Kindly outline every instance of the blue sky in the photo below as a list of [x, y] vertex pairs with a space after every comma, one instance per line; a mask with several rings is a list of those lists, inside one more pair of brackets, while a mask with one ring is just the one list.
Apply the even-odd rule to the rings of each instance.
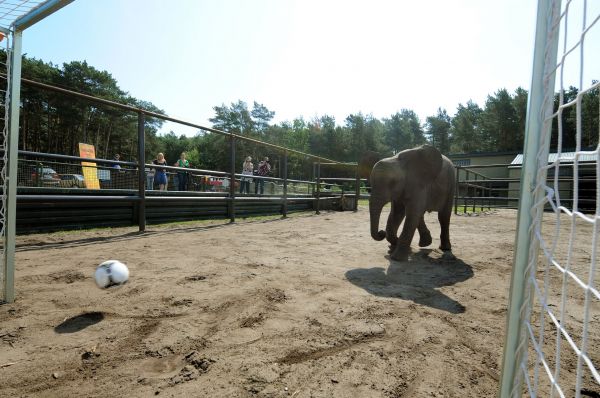
[[[472, 100], [483, 106], [487, 96], [504, 87], [512, 93], [519, 86], [529, 89], [537, 0], [482, 1], [478, 0], [365, 1], [295, 0], [77, 0], [24, 32], [23, 50], [27, 55], [60, 65], [73, 60], [85, 60], [96, 68], [109, 71], [117, 80], [121, 88], [138, 98], [150, 101], [173, 117], [204, 125], [214, 115], [213, 106], [244, 100], [250, 105], [256, 100], [276, 112], [275, 121], [279, 122], [301, 116], [308, 119], [325, 114], [334, 116], [340, 125], [349, 114], [361, 112], [383, 119], [404, 108], [413, 109], [423, 122], [441, 106], [452, 116], [459, 104]], [[163, 130], [173, 130], [178, 134], [194, 134], [191, 130], [168, 123]]]

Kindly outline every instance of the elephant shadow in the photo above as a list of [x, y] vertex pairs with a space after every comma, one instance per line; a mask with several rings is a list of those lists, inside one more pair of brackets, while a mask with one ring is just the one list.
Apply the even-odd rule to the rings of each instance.
[[345, 275], [350, 282], [376, 296], [403, 299], [452, 313], [462, 313], [466, 310], [463, 305], [442, 293], [435, 288], [453, 285], [471, 278], [474, 274], [471, 266], [458, 259], [451, 262], [446, 262], [439, 258], [430, 257], [432, 249], [424, 249], [415, 254], [406, 262], [396, 262], [388, 258], [390, 262], [386, 271], [383, 267], [359, 268], [347, 271]]

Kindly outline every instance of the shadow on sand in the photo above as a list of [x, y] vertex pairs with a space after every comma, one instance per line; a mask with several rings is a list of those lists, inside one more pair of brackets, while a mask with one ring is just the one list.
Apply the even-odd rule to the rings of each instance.
[[452, 313], [462, 313], [466, 310], [463, 305], [440, 292], [436, 288], [448, 286], [467, 280], [473, 276], [473, 272], [471, 266], [458, 259], [452, 262], [444, 262], [440, 258], [430, 257], [432, 249], [424, 249], [416, 253], [406, 262], [398, 262], [388, 259], [390, 263], [386, 271], [383, 267], [365, 268], [359, 268], [348, 271], [345, 275], [350, 282], [372, 294], [381, 297], [387, 297], [403, 299]]
[[55, 327], [55, 332], [61, 334], [78, 332], [82, 330], [103, 320], [104, 316], [102, 312], [88, 312], [70, 318], [65, 320], [59, 325]]
[[[150, 231], [146, 231], [142, 232], [134, 231], [119, 233], [119, 227], [112, 230], [108, 228], [104, 229], [111, 235], [107, 236], [96, 236], [80, 238], [81, 234], [79, 232], [84, 232], [87, 230], [77, 231], [71, 231], [72, 234], [63, 236], [60, 242], [45, 242], [43, 237], [40, 239], [30, 243], [26, 242], [17, 244], [17, 251], [22, 251], [45, 250], [51, 248], [62, 248], [92, 246], [101, 243], [124, 242], [130, 240], [158, 236], [171, 235], [179, 233], [185, 233], [218, 229], [223, 228], [229, 228], [234, 225], [239, 225], [240, 223], [232, 223], [227, 220], [215, 220], [216, 224], [204, 225], [180, 226], [176, 225], [170, 228], [169, 226]], [[256, 220], [251, 219], [242, 221], [245, 224], [260, 224], [276, 222], [285, 222], [290, 219], [276, 218], [264, 220], [260, 219]], [[299, 215], [296, 217], [311, 217], [312, 215]], [[0, 250], [2, 247], [2, 242], [0, 242]], [[198, 220], [201, 222], [210, 220]], [[124, 229], [133, 227], [121, 227]]]

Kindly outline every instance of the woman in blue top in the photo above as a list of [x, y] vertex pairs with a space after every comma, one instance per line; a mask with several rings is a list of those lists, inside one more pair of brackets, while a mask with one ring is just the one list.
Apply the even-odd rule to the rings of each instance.
[[[156, 168], [155, 178], [156, 182], [159, 186], [159, 190], [167, 190], [167, 183], [168, 183], [166, 171], [164, 168], [160, 168]], [[158, 165], [166, 166], [167, 162], [165, 158], [163, 153], [158, 153], [157, 159], [153, 160], [153, 164]]]

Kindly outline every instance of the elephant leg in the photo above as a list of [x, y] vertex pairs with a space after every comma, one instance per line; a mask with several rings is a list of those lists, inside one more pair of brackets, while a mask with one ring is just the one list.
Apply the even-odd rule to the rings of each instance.
[[406, 261], [410, 252], [410, 246], [416, 230], [420, 222], [420, 218], [418, 214], [423, 213], [418, 211], [412, 213], [408, 208], [406, 212], [407, 214], [404, 223], [402, 232], [399, 237], [396, 246], [391, 255], [391, 259], [398, 261]]
[[424, 247], [428, 246], [432, 243], [432, 239], [431, 234], [426, 225], [424, 220], [424, 216], [425, 215], [421, 216], [419, 224], [417, 228], [419, 233], [420, 238], [419, 243], [419, 247]]
[[441, 242], [440, 245], [440, 249], [444, 251], [451, 251], [451, 245], [450, 241], [449, 228], [450, 220], [452, 212], [452, 206], [445, 206], [447, 207], [438, 213], [438, 219], [440, 224], [441, 230], [440, 238]]
[[397, 234], [399, 227], [403, 220], [405, 216], [405, 209], [403, 203], [397, 201], [393, 201], [391, 205], [391, 211], [388, 218], [386, 228], [386, 237], [390, 245], [390, 252], [392, 251], [397, 242]]

